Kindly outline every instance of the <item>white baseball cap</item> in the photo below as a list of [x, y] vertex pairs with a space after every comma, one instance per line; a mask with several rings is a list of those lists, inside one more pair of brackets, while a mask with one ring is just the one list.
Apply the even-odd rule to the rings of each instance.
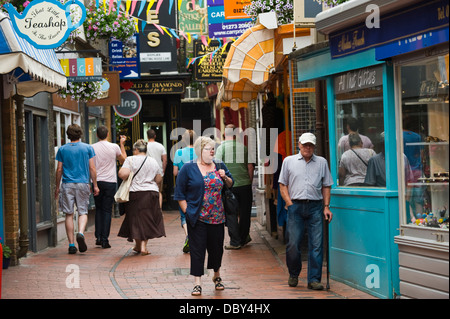
[[310, 143], [316, 145], [316, 136], [314, 134], [310, 133], [304, 133], [300, 136], [299, 141], [302, 144]]

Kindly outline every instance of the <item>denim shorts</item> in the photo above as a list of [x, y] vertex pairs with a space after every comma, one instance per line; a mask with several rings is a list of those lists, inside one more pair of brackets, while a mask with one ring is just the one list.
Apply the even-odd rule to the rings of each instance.
[[88, 214], [89, 202], [90, 195], [91, 191], [89, 184], [81, 183], [62, 183], [61, 185], [59, 197], [59, 208], [63, 213], [68, 214], [74, 214], [74, 204], [77, 208], [77, 210], [80, 215]]

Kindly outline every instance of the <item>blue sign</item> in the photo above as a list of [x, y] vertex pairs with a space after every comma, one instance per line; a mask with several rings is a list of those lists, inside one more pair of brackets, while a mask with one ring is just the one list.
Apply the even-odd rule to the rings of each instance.
[[[22, 14], [19, 14], [15, 8], [11, 3], [6, 3], [4, 6], [8, 11], [10, 17], [15, 30], [21, 37], [25, 39], [38, 49], [48, 49], [60, 47], [69, 37], [70, 33], [82, 25], [86, 17], [86, 10], [83, 3], [77, 0], [72, 0], [63, 5], [58, 0], [34, 0], [27, 6]], [[77, 23], [73, 24], [70, 16], [72, 4], [78, 6], [81, 11], [81, 17]]]
[[330, 47], [332, 59], [356, 53], [395, 41], [425, 33], [425, 31], [432, 31], [448, 27], [449, 23], [448, 11], [449, 7], [448, 0], [438, 0], [436, 1], [424, 2], [418, 5], [397, 11], [380, 18], [380, 28], [368, 28], [365, 23], [330, 35]]
[[242, 34], [250, 27], [251, 19], [226, 19], [225, 17], [224, 0], [207, 0], [208, 10], [209, 38], [237, 37]]
[[138, 34], [136, 34], [124, 44], [121, 40], [112, 39], [109, 43], [110, 71], [118, 71], [119, 73], [120, 79], [140, 79], [140, 60], [139, 39]]
[[445, 28], [440, 30], [434, 31], [427, 31], [415, 36], [406, 38], [389, 43], [375, 48], [375, 56], [376, 60], [382, 60], [398, 55], [403, 54], [421, 49], [449, 41], [449, 28]]

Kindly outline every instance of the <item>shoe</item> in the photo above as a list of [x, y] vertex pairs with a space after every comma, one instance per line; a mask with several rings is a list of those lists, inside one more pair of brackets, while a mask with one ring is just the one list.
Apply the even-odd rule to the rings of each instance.
[[237, 250], [241, 248], [241, 247], [240, 245], [236, 246], [232, 245], [226, 245], [225, 248], [227, 250]]
[[241, 246], [244, 246], [253, 240], [251, 239], [250, 235], [248, 235], [244, 242], [243, 242]]
[[106, 249], [107, 248], [111, 248], [110, 243], [109, 245], [109, 241], [103, 241], [101, 244], [102, 248]]
[[191, 295], [194, 296], [200, 296], [202, 292], [202, 289], [200, 285], [196, 285], [193, 289]]
[[294, 277], [290, 276], [288, 280], [288, 285], [291, 287], [296, 287], [298, 284], [298, 277]]
[[187, 236], [182, 250], [185, 253], [189, 253], [190, 251], [189, 244], [189, 240]]
[[102, 241], [100, 239], [96, 239], [95, 245], [100, 246], [102, 245]]
[[69, 254], [76, 254], [77, 250], [78, 249], [74, 246], [69, 246], [68, 251]]
[[308, 283], [308, 289], [317, 290], [322, 290], [324, 289], [323, 285], [319, 282], [310, 282], [312, 283]]
[[81, 252], [85, 252], [87, 250], [87, 246], [86, 244], [84, 235], [80, 233], [77, 233], [76, 239], [78, 244], [79, 251]]
[[222, 283], [222, 281], [221, 277], [215, 277], [217, 278], [213, 278], [213, 281], [215, 285], [215, 289], [218, 290], [224, 290], [225, 287], [224, 286]]

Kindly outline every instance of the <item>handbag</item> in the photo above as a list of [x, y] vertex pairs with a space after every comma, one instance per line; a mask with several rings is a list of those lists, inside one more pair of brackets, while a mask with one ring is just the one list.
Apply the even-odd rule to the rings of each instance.
[[[224, 183], [221, 194], [222, 198], [222, 202], [224, 207], [225, 215], [238, 215], [239, 205], [238, 201], [236, 197], [229, 187]], [[220, 169], [217, 163], [215, 161], [216, 169], [218, 170]]]
[[130, 169], [130, 174], [127, 179], [127, 180], [123, 181], [114, 196], [115, 201], [118, 203], [124, 203], [129, 201], [129, 192], [131, 185], [132, 181], [134, 178], [138, 173], [144, 164], [147, 158], [147, 155], [140, 167], [136, 173], [133, 173]]

